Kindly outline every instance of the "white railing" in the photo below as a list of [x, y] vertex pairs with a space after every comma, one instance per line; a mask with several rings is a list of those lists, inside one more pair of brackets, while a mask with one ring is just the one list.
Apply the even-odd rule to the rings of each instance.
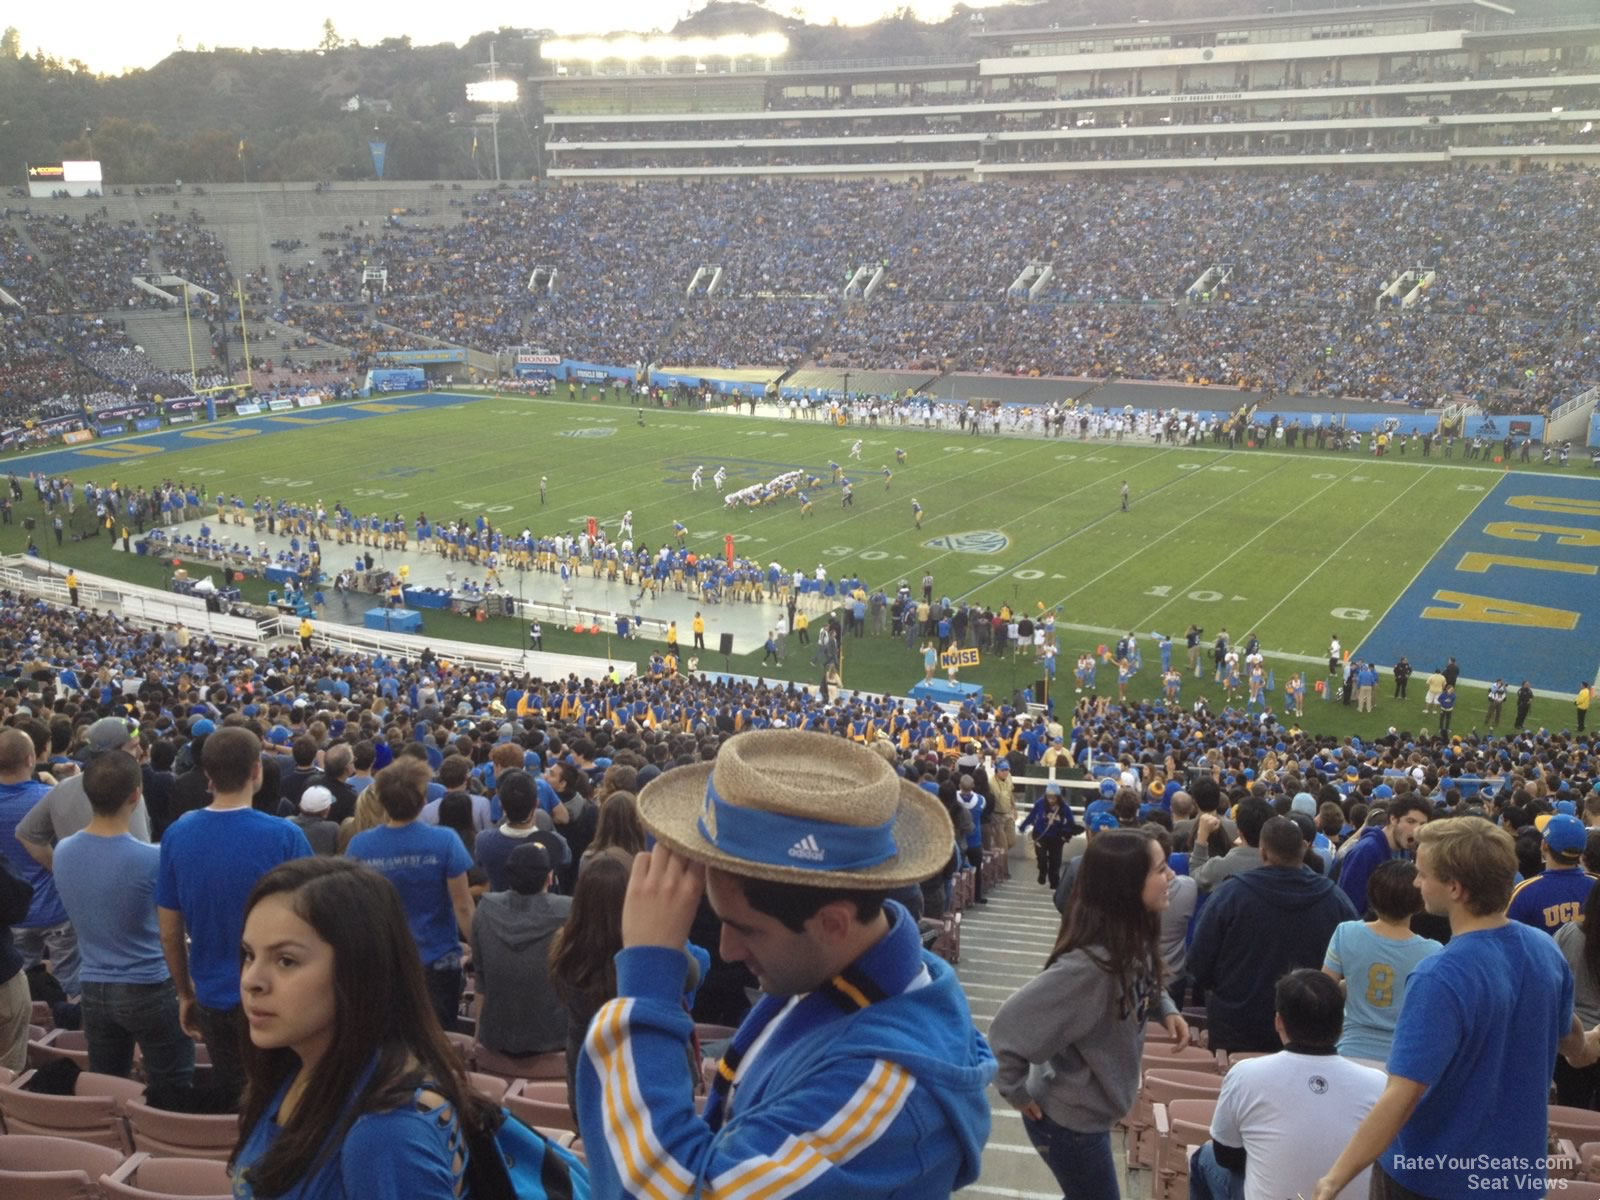
[[[614, 666], [624, 677], [636, 673], [632, 662], [613, 663], [605, 657], [534, 652], [314, 621], [314, 644], [344, 652], [416, 659], [429, 647], [440, 657], [472, 669], [531, 674], [542, 679], [561, 679], [570, 674], [596, 679], [608, 676]], [[88, 609], [117, 609], [127, 622], [149, 629], [168, 629], [181, 622], [187, 629], [241, 645], [261, 647], [282, 638], [298, 638], [299, 618], [275, 615], [260, 621], [208, 611], [202, 597], [167, 592], [81, 571], [78, 575], [80, 605]], [[28, 556], [14, 555], [0, 557], [0, 588], [36, 597], [64, 607], [71, 602], [65, 579], [68, 567]], [[551, 620], [559, 620], [563, 610], [555, 609]]]
[[1596, 386], [1553, 410], [1546, 424], [1544, 442], [1551, 443], [1570, 441], [1578, 445], [1587, 445], [1590, 429], [1590, 418], [1600, 401], [1600, 386]]
[[1591, 388], [1578, 396], [1559, 405], [1551, 411], [1549, 420], [1554, 421], [1586, 407], [1591, 408], [1600, 400], [1600, 385]]
[[[313, 643], [346, 653], [417, 659], [425, 649], [431, 649], [435, 656], [472, 669], [527, 674], [543, 679], [561, 679], [572, 673], [584, 679], [606, 678], [615, 667], [623, 676], [631, 676], [637, 670], [632, 662], [614, 663], [606, 658], [522, 650], [330, 623], [314, 622]], [[277, 617], [275, 632], [284, 637], [298, 638], [299, 618], [288, 616]]]

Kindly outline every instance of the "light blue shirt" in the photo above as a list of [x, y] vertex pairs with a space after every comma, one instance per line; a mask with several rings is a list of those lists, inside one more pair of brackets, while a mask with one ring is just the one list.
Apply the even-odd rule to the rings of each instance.
[[1382, 937], [1361, 920], [1341, 923], [1331, 937], [1324, 965], [1344, 977], [1347, 991], [1344, 1030], [1337, 1049], [1345, 1057], [1387, 1062], [1403, 1005], [1409, 976], [1418, 964], [1443, 950], [1442, 945], [1434, 940], [1415, 935], [1403, 941]]
[[127, 835], [105, 836], [84, 831], [69, 836], [55, 847], [53, 866], [56, 887], [75, 930], [82, 959], [81, 978], [84, 982], [146, 984], [166, 982], [169, 976], [160, 940], [155, 898], [160, 860], [160, 848]]

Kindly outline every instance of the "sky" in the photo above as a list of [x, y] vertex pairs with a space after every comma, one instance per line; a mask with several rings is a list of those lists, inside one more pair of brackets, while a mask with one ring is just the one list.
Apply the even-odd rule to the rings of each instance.
[[[118, 74], [129, 68], [150, 67], [178, 48], [214, 47], [312, 49], [321, 39], [324, 20], [332, 15], [339, 34], [371, 45], [389, 37], [410, 36], [414, 44], [460, 43], [479, 32], [504, 26], [549, 28], [562, 35], [665, 31], [699, 4], [699, 0], [588, 0], [580, 5], [481, 0], [469, 5], [401, 5], [385, 0], [277, 0], [262, 11], [247, 5], [182, 3], [129, 7], [121, 0], [81, 0], [77, 3], [16, 5], [0, 16], [0, 26], [16, 25], [25, 54], [40, 49], [64, 59], [78, 59], [100, 73]], [[773, 9], [823, 25], [835, 17], [845, 24], [868, 23], [902, 6], [901, 0], [774, 0]], [[949, 14], [950, 0], [912, 0], [919, 17], [939, 19]], [[973, 8], [994, 0], [967, 0]]]

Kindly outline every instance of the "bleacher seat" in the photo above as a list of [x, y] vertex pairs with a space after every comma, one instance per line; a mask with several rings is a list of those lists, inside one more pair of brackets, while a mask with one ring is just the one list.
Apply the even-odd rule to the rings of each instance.
[[509, 1111], [530, 1126], [568, 1130], [575, 1134], [579, 1132], [577, 1124], [569, 1106], [565, 1084], [559, 1084], [559, 1092], [548, 1090], [552, 1085], [529, 1081], [517, 1081], [505, 1095], [504, 1104]]
[[98, 1195], [98, 1178], [121, 1165], [126, 1155], [121, 1150], [94, 1143], [64, 1137], [9, 1134], [0, 1138], [0, 1195], [7, 1200], [87, 1200]]
[[1223, 1079], [1214, 1069], [1192, 1070], [1178, 1068], [1159, 1067], [1145, 1069], [1142, 1085], [1134, 1111], [1127, 1120], [1125, 1140], [1129, 1169], [1146, 1169], [1154, 1166], [1157, 1142], [1154, 1119], [1154, 1109], [1157, 1104], [1168, 1105], [1179, 1099], [1215, 1100], [1220, 1091]]
[[1153, 1112], [1157, 1138], [1157, 1147], [1154, 1165], [1153, 1200], [1185, 1200], [1189, 1195], [1189, 1161], [1192, 1150], [1210, 1140], [1210, 1127], [1216, 1106], [1216, 1101], [1191, 1099], [1156, 1105]]
[[25, 1134], [76, 1139], [110, 1147], [126, 1154], [133, 1151], [125, 1116], [126, 1103], [143, 1095], [142, 1084], [116, 1077], [87, 1072], [78, 1075], [73, 1096], [35, 1094], [24, 1089], [32, 1074], [31, 1070], [8, 1084], [0, 1084], [0, 1117], [8, 1134]]
[[132, 1143], [135, 1150], [154, 1156], [192, 1158], [226, 1161], [238, 1140], [238, 1118], [232, 1114], [192, 1114], [152, 1108], [140, 1100], [131, 1100], [125, 1106]]
[[230, 1200], [234, 1193], [225, 1163], [211, 1159], [191, 1158], [159, 1158], [137, 1152], [109, 1174], [100, 1176], [100, 1188], [108, 1200]]
[[498, 1105], [503, 1099], [508, 1088], [507, 1083], [498, 1076], [474, 1071], [468, 1074], [469, 1083], [480, 1095]]
[[56, 1029], [51, 1029], [40, 1038], [30, 1040], [28, 1047], [28, 1060], [30, 1067], [37, 1069], [50, 1062], [67, 1059], [77, 1064], [80, 1070], [87, 1071], [89, 1067], [89, 1058], [86, 1034], [81, 1031]]
[[497, 1076], [508, 1085], [517, 1080], [559, 1080], [564, 1082], [566, 1078], [566, 1057], [563, 1051], [520, 1057], [502, 1055], [474, 1041], [472, 1045], [470, 1060], [476, 1072]]

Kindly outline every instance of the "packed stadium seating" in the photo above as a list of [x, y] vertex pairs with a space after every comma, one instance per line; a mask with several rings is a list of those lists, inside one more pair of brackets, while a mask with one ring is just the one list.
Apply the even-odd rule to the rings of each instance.
[[[1596, 176], [1577, 170], [1433, 175], [1212, 177], [1024, 183], [720, 182], [491, 191], [455, 198], [437, 215], [324, 224], [313, 243], [281, 238], [275, 264], [229, 263], [207, 224], [208, 196], [176, 215], [156, 208], [130, 228], [101, 216], [0, 221], [0, 273], [31, 305], [92, 311], [128, 302], [115, 278], [148, 262], [218, 291], [248, 278], [252, 312], [275, 303], [275, 317], [365, 362], [374, 352], [441, 340], [492, 352], [531, 341], [578, 360], [629, 363], [920, 368], [1240, 383], [1288, 392], [1426, 403], [1464, 394], [1491, 408], [1531, 410], [1569, 398], [1600, 376], [1596, 245], [1566, 232], [1596, 203]], [[1413, 308], [1377, 307], [1378, 293], [1404, 269], [1438, 272]], [[870, 300], [843, 301], [843, 282], [865, 264], [885, 266], [884, 282]], [[1006, 293], [1028, 262], [1050, 263], [1053, 275], [1036, 297]], [[716, 295], [684, 294], [702, 264], [725, 272]], [[368, 304], [361, 277], [368, 265], [388, 271], [383, 294]], [[555, 291], [528, 291], [534, 268], [555, 269]], [[3, 369], [17, 376], [22, 347], [10, 334]], [[1226, 276], [1199, 294], [1189, 288], [1214, 266]], [[34, 363], [35, 392], [48, 391], [49, 360]]]

